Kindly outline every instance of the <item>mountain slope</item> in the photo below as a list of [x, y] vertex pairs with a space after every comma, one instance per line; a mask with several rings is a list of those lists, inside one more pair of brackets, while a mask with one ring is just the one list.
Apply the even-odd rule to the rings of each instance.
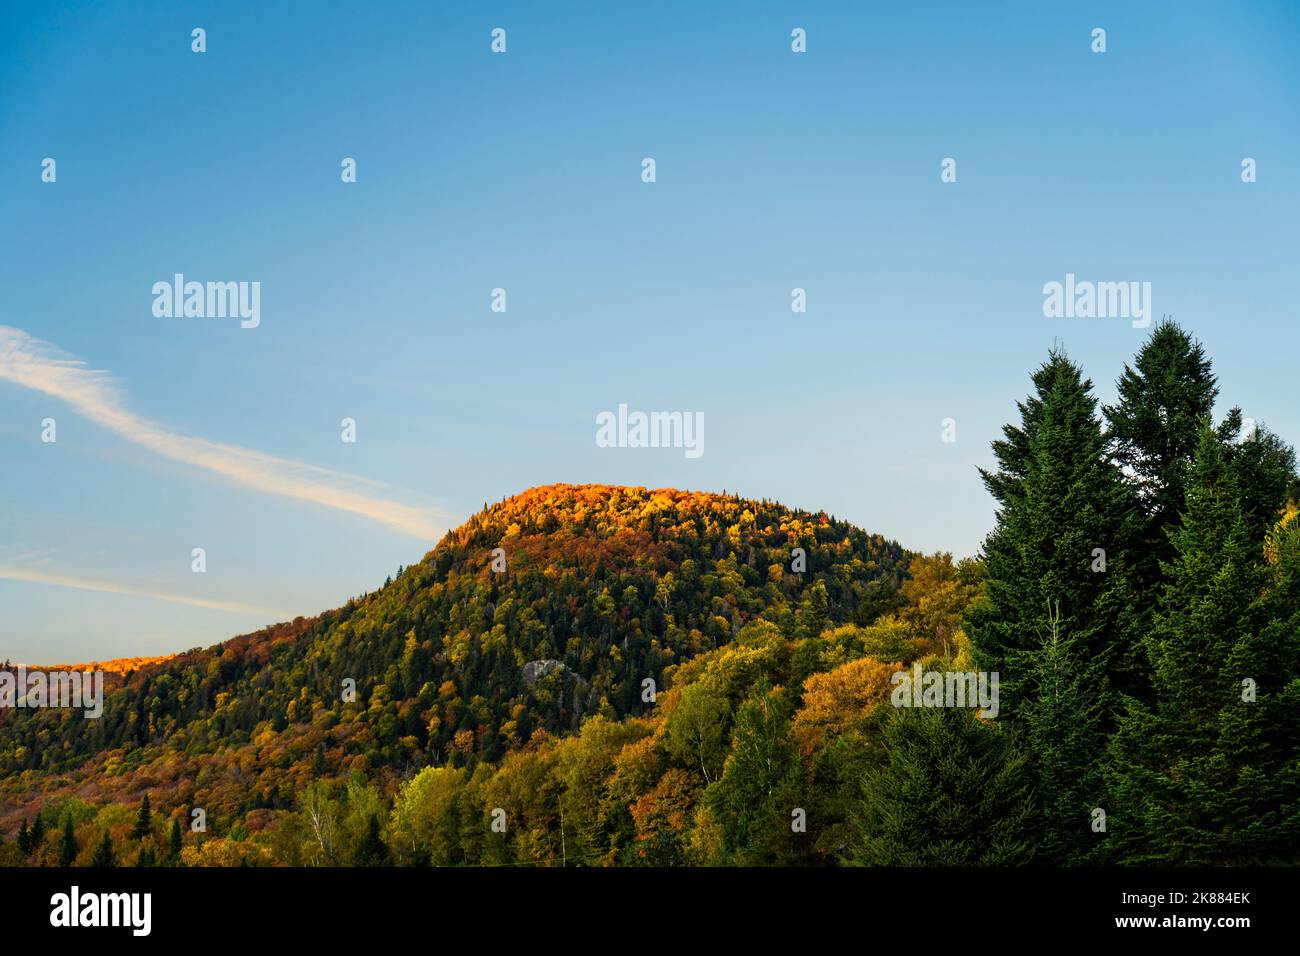
[[[171, 780], [189, 801], [200, 791], [208, 806], [230, 810], [289, 805], [308, 764], [334, 772], [357, 770], [395, 777], [430, 763], [500, 758], [538, 733], [569, 734], [592, 712], [616, 718], [640, 712], [643, 679], [664, 683], [666, 669], [730, 640], [750, 619], [767, 618], [787, 631], [873, 616], [891, 604], [908, 556], [899, 545], [831, 518], [731, 496], [625, 487], [553, 485], [534, 489], [485, 509], [448, 535], [426, 557], [374, 592], [315, 618], [295, 620], [139, 669], [107, 697], [103, 719], [89, 721], [67, 712], [0, 712], [0, 823], [55, 793], [124, 800], [144, 788]], [[791, 573], [793, 548], [806, 551], [806, 572]], [[505, 571], [493, 570], [495, 548], [502, 548]]]

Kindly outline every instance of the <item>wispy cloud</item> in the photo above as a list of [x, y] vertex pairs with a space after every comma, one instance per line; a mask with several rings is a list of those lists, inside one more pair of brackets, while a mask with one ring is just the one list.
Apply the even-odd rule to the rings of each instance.
[[354, 476], [236, 446], [183, 435], [129, 411], [115, 381], [104, 371], [88, 368], [86, 363], [19, 329], [0, 325], [0, 378], [61, 399], [86, 418], [155, 454], [212, 472], [238, 484], [261, 492], [305, 501], [368, 518], [390, 528], [432, 542], [445, 528], [449, 519], [432, 508], [402, 503], [382, 494], [384, 486]]
[[116, 583], [79, 578], [29, 569], [0, 566], [0, 579], [30, 582], [68, 588], [141, 597], [173, 603], [248, 615], [256, 615], [275, 620], [285, 620], [295, 616], [283, 611], [236, 603], [154, 591]]

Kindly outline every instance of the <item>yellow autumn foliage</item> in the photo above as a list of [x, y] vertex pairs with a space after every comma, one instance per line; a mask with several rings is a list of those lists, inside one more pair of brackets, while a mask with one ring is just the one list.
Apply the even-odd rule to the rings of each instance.
[[877, 704], [888, 699], [892, 688], [891, 679], [893, 674], [902, 668], [901, 663], [885, 663], [869, 658], [862, 658], [842, 665], [826, 673], [814, 674], [805, 681], [803, 707], [795, 714], [791, 734], [802, 753], [811, 754], [820, 748], [830, 737], [844, 732], [865, 718]]

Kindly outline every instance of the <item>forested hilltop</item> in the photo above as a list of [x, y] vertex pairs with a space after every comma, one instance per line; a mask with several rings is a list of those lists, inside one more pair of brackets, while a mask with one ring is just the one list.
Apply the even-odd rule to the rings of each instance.
[[908, 556], [899, 545], [832, 518], [732, 496], [623, 487], [555, 485], [529, 491], [480, 512], [379, 590], [313, 619], [300, 619], [142, 668], [109, 694], [101, 720], [86, 720], [72, 711], [0, 710], [0, 824], [10, 831], [21, 817], [68, 815], [48, 802], [72, 794], [93, 804], [139, 798], [152, 788], [159, 808], [204, 807], [211, 832], [256, 832], [298, 804], [302, 789], [313, 779], [362, 775], [386, 793], [422, 766], [491, 763], [543, 736], [572, 734], [593, 714], [614, 721], [652, 709], [642, 698], [646, 678], [663, 688], [677, 664], [733, 640], [745, 625], [762, 620], [786, 632], [872, 618], [895, 604]]
[[[1161, 324], [1120, 376], [1117, 403], [1101, 408], [1083, 371], [1058, 349], [1048, 355], [982, 476], [999, 509], [978, 559], [917, 555], [829, 517], [730, 496], [596, 486], [538, 488], [482, 511], [380, 590], [315, 619], [293, 622], [140, 669], [111, 694], [101, 721], [57, 711], [0, 713], [2, 862], [20, 865], [663, 865], [1296, 864], [1300, 858], [1300, 489], [1292, 447], [1234, 407], [1216, 416], [1218, 384], [1202, 347], [1177, 325]], [[900, 672], [1001, 677], [996, 714], [942, 701], [901, 707], [895, 677]]]

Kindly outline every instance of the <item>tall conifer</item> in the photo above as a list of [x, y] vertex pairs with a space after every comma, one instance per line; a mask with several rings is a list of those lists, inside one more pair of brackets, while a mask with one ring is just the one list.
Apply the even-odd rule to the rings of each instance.
[[1001, 711], [1014, 721], [1027, 693], [1037, 659], [1052, 631], [1053, 621], [1069, 637], [1095, 685], [1087, 689], [1106, 714], [1111, 690], [1131, 667], [1133, 593], [1130, 586], [1127, 551], [1135, 531], [1137, 517], [1130, 492], [1121, 479], [1119, 470], [1108, 458], [1091, 383], [1061, 351], [1055, 349], [1033, 377], [1036, 394], [1020, 405], [1022, 425], [1004, 427], [1005, 440], [993, 443], [999, 469], [981, 474], [998, 503], [997, 525], [984, 544], [987, 578], [986, 595], [970, 613], [970, 632], [980, 668], [1000, 672]]
[[1113, 834], [1124, 862], [1172, 862], [1182, 864], [1246, 864], [1300, 860], [1300, 674], [1300, 613], [1290, 579], [1300, 572], [1300, 560], [1269, 567], [1224, 443], [1206, 428], [1202, 436], [1183, 518], [1172, 538], [1174, 553], [1148, 645], [1153, 668], [1154, 704], [1132, 701], [1110, 744]]

